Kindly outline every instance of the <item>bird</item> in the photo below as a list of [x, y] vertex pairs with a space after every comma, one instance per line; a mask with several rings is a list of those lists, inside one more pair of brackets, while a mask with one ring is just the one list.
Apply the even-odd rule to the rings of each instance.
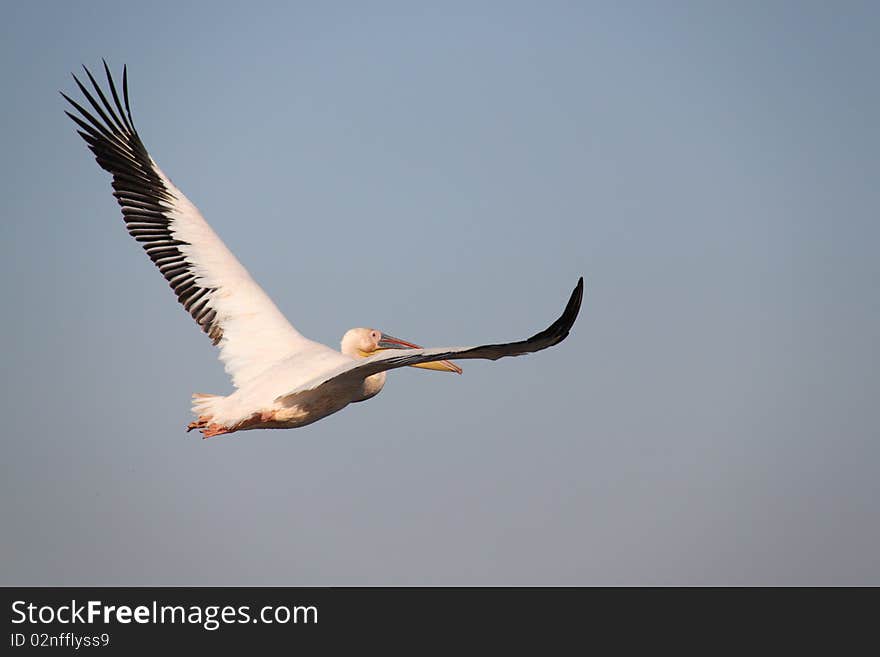
[[71, 107], [65, 110], [100, 166], [111, 174], [113, 193], [121, 209], [127, 231], [140, 245], [168, 283], [180, 303], [219, 350], [219, 356], [235, 390], [227, 395], [195, 393], [192, 397], [192, 412], [196, 419], [185, 428], [199, 431], [204, 439], [246, 430], [302, 427], [377, 395], [385, 387], [387, 371], [407, 366], [461, 374], [462, 370], [453, 360], [502, 358], [540, 351], [561, 342], [570, 332], [581, 306], [584, 284], [581, 275], [560, 317], [547, 328], [525, 340], [471, 347], [424, 348], [374, 328], [354, 328], [345, 332], [338, 350], [304, 337], [290, 323], [204, 219], [194, 204], [179, 190], [153, 160], [135, 128], [129, 100], [127, 66], [122, 70], [121, 98], [106, 60], [102, 60], [107, 82], [106, 93], [86, 66], [82, 66], [92, 91], [75, 74], [71, 75], [89, 107], [60, 92]]

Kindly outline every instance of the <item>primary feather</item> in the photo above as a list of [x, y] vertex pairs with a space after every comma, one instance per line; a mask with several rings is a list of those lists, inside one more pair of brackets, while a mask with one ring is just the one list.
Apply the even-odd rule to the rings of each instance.
[[104, 67], [113, 102], [112, 106], [88, 69], [84, 69], [98, 100], [74, 74], [77, 85], [91, 106], [91, 112], [62, 92], [64, 97], [80, 115], [65, 112], [81, 128], [79, 132], [94, 154], [99, 165], [113, 175], [112, 185], [129, 233], [137, 240], [168, 282], [180, 302], [220, 351], [220, 359], [238, 389], [279, 361], [306, 346], [319, 345], [303, 337], [288, 321], [211, 228], [194, 204], [169, 180], [149, 154], [134, 126], [128, 97], [127, 70], [123, 70], [124, 110], [106, 61]]

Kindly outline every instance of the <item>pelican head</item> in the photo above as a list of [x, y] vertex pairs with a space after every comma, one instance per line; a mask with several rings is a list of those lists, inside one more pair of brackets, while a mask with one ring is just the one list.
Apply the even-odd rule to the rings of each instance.
[[[376, 329], [366, 328], [353, 328], [346, 332], [342, 339], [341, 346], [342, 353], [355, 358], [365, 358], [387, 349], [422, 349], [417, 345], [391, 336]], [[415, 367], [439, 371], [453, 372], [458, 374], [462, 374], [462, 369], [451, 361], [440, 361], [411, 365]]]

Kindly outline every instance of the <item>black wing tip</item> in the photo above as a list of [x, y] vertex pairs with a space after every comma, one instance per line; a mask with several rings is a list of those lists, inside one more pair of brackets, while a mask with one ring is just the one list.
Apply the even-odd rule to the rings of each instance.
[[549, 341], [548, 346], [553, 346], [565, 339], [568, 335], [578, 315], [582, 303], [584, 286], [583, 276], [581, 276], [572, 292], [564, 310], [559, 318], [546, 329], [528, 339], [527, 342], [538, 342]]
[[578, 282], [573, 290], [565, 309], [558, 321], [560, 332], [559, 342], [567, 336], [577, 317], [583, 300], [584, 284], [583, 276], [580, 276]]
[[576, 293], [581, 301], [583, 296], [584, 280], [583, 276], [580, 276], [578, 281], [572, 293], [573, 298]]
[[[123, 130], [136, 135], [133, 123], [127, 89], [127, 65], [123, 65], [123, 86], [124, 106], [120, 103], [116, 86], [111, 70], [105, 58], [101, 57], [101, 61], [105, 72], [110, 90], [118, 112], [111, 108], [104, 95], [103, 91], [90, 70], [84, 63], [80, 65], [86, 76], [110, 113], [113, 119], [122, 119], [116, 122], [122, 125]], [[90, 93], [72, 70], [70, 73], [77, 86], [101, 117], [105, 118], [103, 112], [95, 103]], [[73, 100], [62, 91], [58, 91], [66, 100], [76, 106]]]

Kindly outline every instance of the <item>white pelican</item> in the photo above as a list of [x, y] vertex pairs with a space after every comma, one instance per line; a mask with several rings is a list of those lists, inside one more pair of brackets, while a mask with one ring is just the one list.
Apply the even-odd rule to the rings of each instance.
[[340, 352], [305, 338], [287, 320], [205, 221], [199, 211], [177, 188], [152, 160], [134, 127], [128, 98], [127, 71], [123, 68], [122, 91], [124, 109], [108, 66], [103, 62], [112, 104], [87, 68], [83, 67], [98, 99], [73, 75], [75, 81], [94, 113], [62, 93], [80, 116], [67, 112], [103, 169], [113, 174], [112, 186], [129, 233], [139, 242], [175, 292], [177, 298], [220, 351], [220, 358], [236, 389], [228, 396], [193, 394], [193, 413], [197, 418], [187, 429], [199, 429], [205, 438], [255, 428], [292, 428], [306, 425], [338, 411], [349, 404], [372, 398], [383, 389], [387, 370], [408, 366], [462, 373], [449, 359], [495, 359], [535, 352], [559, 343], [567, 336], [579, 311], [583, 293], [583, 278], [579, 280], [561, 316], [550, 327], [523, 341], [480, 346], [425, 349], [371, 328], [354, 328], [344, 334]]

